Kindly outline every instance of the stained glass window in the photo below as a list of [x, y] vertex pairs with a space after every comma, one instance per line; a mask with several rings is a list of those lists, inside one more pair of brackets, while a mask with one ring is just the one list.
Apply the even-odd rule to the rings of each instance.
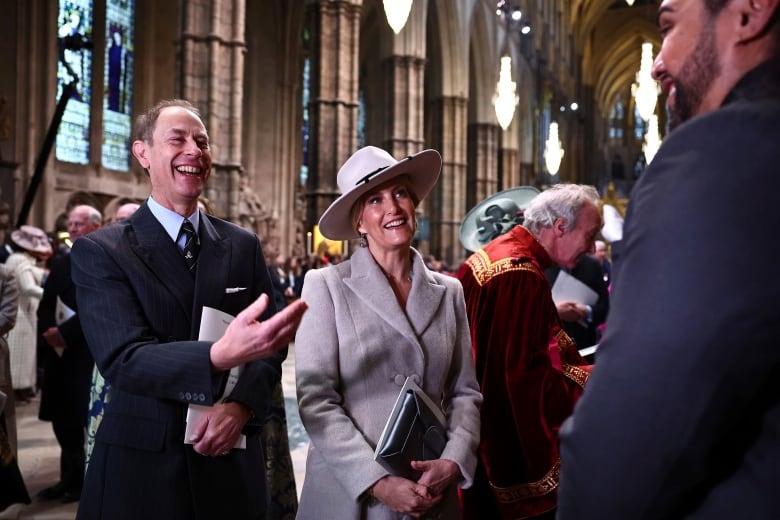
[[634, 123], [635, 121], [634, 130], [634, 136], [637, 141], [641, 141], [647, 131], [648, 125], [642, 118], [639, 112], [638, 106], [639, 105], [635, 104], [634, 113]]
[[56, 141], [56, 158], [61, 161], [88, 165], [90, 157], [90, 116], [92, 69], [92, 35], [93, 17], [92, 0], [60, 0], [58, 20], [58, 60], [57, 83], [57, 101], [67, 86], [75, 84], [75, 89], [71, 95], [58, 130]]
[[624, 107], [621, 94], [619, 92], [615, 97], [615, 101], [610, 112], [609, 131], [609, 138], [615, 140], [619, 140], [623, 138], [624, 112]]
[[102, 153], [102, 163], [104, 167], [115, 170], [126, 171], [130, 170], [130, 144], [132, 128], [133, 78], [134, 74], [134, 14], [135, 0], [108, 0], [106, 12], [106, 34], [104, 79]]
[[357, 130], [357, 143], [359, 149], [366, 145], [366, 110], [365, 93], [363, 89], [360, 89], [358, 93], [358, 107]]
[[306, 184], [308, 176], [309, 158], [309, 143], [310, 129], [309, 106], [311, 81], [310, 76], [310, 60], [307, 56], [304, 61], [302, 84], [302, 93], [303, 120], [301, 129], [302, 133], [302, 151], [303, 153], [300, 176], [300, 182], [302, 186]]

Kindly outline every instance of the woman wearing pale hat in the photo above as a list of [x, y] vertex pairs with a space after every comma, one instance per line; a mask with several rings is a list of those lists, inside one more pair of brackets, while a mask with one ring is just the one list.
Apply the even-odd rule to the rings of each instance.
[[7, 259], [5, 265], [15, 276], [19, 289], [18, 308], [16, 324], [9, 334], [8, 339], [13, 386], [19, 398], [26, 400], [35, 387], [37, 370], [36, 361], [37, 337], [37, 308], [43, 292], [42, 286], [46, 270], [38, 265], [52, 255], [52, 249], [48, 235], [40, 228], [24, 225], [11, 233], [11, 244], [14, 251]]
[[[427, 270], [419, 253], [410, 246], [416, 230], [415, 207], [432, 190], [441, 169], [440, 153], [430, 149], [398, 161], [380, 148], [366, 147], [353, 154], [338, 172], [337, 181], [342, 194], [323, 214], [318, 225], [322, 234], [333, 241], [360, 238], [360, 246], [347, 261], [331, 267], [307, 271], [302, 296], [309, 306], [295, 339], [296, 379], [300, 414], [311, 441], [298, 515], [300, 519], [338, 518], [342, 519], [459, 518], [457, 487], [471, 486], [479, 437], [479, 406], [482, 400], [476, 382], [462, 288], [456, 279]], [[447, 440], [439, 459], [411, 462], [412, 479], [401, 478], [373, 459], [375, 448], [399, 393], [407, 378], [415, 382], [445, 412]]]

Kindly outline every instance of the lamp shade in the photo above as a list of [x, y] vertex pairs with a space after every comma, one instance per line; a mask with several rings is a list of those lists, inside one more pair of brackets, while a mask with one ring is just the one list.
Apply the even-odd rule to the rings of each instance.
[[650, 119], [648, 129], [645, 135], [643, 146], [643, 151], [647, 165], [650, 163], [661, 145], [661, 140], [659, 131], [658, 118], [657, 114], [653, 114]]
[[660, 92], [660, 88], [658, 84], [652, 77], [652, 66], [653, 62], [652, 47], [652, 43], [646, 42], [642, 44], [640, 68], [636, 75], [636, 82], [632, 86], [632, 94], [635, 98], [637, 109], [640, 115], [645, 122], [649, 121], [654, 112], [658, 96]]
[[505, 55], [501, 60], [499, 79], [493, 99], [493, 102], [498, 122], [502, 129], [506, 130], [511, 123], [519, 99], [516, 93], [516, 82], [512, 81], [511, 66], [511, 57]]
[[383, 0], [384, 9], [388, 23], [395, 34], [399, 34], [406, 24], [410, 11], [412, 3], [412, 0]]
[[558, 122], [551, 122], [549, 128], [548, 140], [545, 142], [544, 155], [545, 165], [551, 176], [555, 176], [558, 173], [562, 159], [564, 155], [564, 150], [561, 142], [559, 138], [558, 126]]

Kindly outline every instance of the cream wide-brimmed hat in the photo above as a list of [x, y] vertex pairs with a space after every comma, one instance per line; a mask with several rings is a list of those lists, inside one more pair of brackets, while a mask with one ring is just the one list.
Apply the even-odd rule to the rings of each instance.
[[332, 240], [347, 240], [360, 237], [351, 220], [351, 209], [361, 196], [384, 183], [401, 175], [407, 175], [410, 187], [419, 200], [424, 199], [434, 186], [440, 174], [442, 163], [441, 155], [436, 150], [428, 149], [400, 160], [396, 160], [386, 151], [371, 145], [358, 150], [346, 161], [337, 174], [337, 182], [341, 195], [328, 207], [319, 220], [319, 231], [326, 237]]
[[515, 226], [522, 223], [522, 212], [541, 191], [532, 186], [521, 186], [501, 191], [490, 196], [479, 203], [466, 214], [460, 226], [459, 235], [460, 241], [464, 248], [471, 252], [476, 252], [495, 238], [507, 232]]
[[14, 230], [11, 234], [11, 239], [16, 245], [25, 250], [32, 253], [48, 254], [52, 254], [52, 248], [47, 234], [41, 229], [33, 226], [23, 225], [18, 229]]

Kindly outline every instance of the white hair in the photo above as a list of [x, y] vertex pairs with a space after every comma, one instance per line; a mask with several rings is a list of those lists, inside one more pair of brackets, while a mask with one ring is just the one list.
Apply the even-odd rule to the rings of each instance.
[[558, 184], [549, 188], [534, 198], [524, 210], [524, 221], [523, 226], [536, 236], [544, 228], [551, 228], [557, 219], [564, 219], [566, 223], [564, 230], [568, 231], [576, 227], [578, 215], [584, 205], [590, 203], [598, 207], [599, 199], [599, 194], [593, 186], [576, 184]]
[[69, 216], [77, 210], [80, 213], [86, 213], [87, 219], [92, 225], [96, 225], [98, 226], [102, 224], [102, 215], [100, 211], [94, 207], [85, 204], [75, 206], [71, 209], [68, 215]]

